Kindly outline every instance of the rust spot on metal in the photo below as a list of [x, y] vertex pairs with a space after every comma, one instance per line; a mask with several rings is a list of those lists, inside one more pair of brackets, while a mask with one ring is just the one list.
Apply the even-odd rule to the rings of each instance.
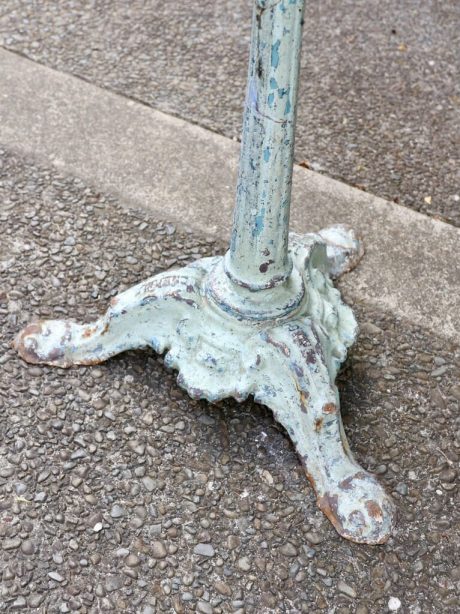
[[304, 414], [308, 413], [308, 404], [309, 394], [304, 391], [300, 391], [299, 398], [300, 402], [301, 410]]
[[322, 418], [317, 418], [315, 421], [315, 431], [318, 432], [320, 431], [323, 425], [324, 419]]
[[82, 334], [82, 337], [87, 338], [91, 337], [92, 335], [96, 333], [97, 329], [97, 327], [96, 326], [92, 327], [86, 327]]
[[343, 520], [338, 511], [338, 496], [327, 493], [324, 496], [318, 497], [317, 501], [317, 505], [330, 521], [339, 533], [343, 534], [344, 532]]
[[274, 339], [269, 335], [266, 335], [264, 339], [266, 342], [278, 349], [286, 356], [290, 356], [290, 350], [288, 346], [284, 343], [283, 342], [279, 342]]
[[319, 342], [317, 334], [312, 330], [315, 337], [315, 343], [313, 345], [303, 329], [299, 329], [293, 334], [293, 339], [300, 351], [303, 358], [309, 365], [313, 365], [323, 360], [323, 354], [321, 345]]
[[337, 412], [337, 406], [333, 403], [329, 403], [323, 406], [323, 412], [326, 414], [333, 414]]
[[104, 326], [100, 334], [101, 334], [101, 336], [107, 333], [110, 327], [110, 325], [108, 321]]
[[365, 505], [368, 512], [371, 517], [379, 521], [380, 523], [383, 519], [383, 512], [381, 508], [375, 501], [371, 500], [367, 501]]
[[270, 264], [274, 263], [274, 260], [271, 260], [271, 259], [266, 262], [262, 263], [259, 268], [259, 271], [263, 273], [267, 272], [268, 268], [270, 265]]
[[338, 485], [341, 490], [346, 490], [344, 491], [352, 490], [353, 488], [353, 481], [359, 479], [364, 479], [367, 477], [365, 472], [364, 471], [360, 471], [355, 474], [346, 478], [339, 483]]

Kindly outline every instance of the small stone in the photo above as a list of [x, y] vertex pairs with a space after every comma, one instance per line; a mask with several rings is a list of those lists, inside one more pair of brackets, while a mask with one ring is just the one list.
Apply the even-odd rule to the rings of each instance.
[[398, 483], [395, 489], [399, 494], [403, 496], [407, 496], [408, 492], [408, 488], [407, 484], [403, 483]]
[[441, 482], [449, 483], [454, 482], [457, 476], [457, 472], [452, 468], [448, 467], [446, 468], [440, 472], [439, 477]]
[[37, 482], [40, 483], [44, 481], [49, 477], [50, 473], [50, 472], [46, 470], [41, 472], [40, 473], [37, 478]]
[[30, 555], [34, 554], [35, 550], [35, 545], [33, 541], [31, 540], [25, 540], [21, 545], [21, 550], [24, 554], [29, 555]]
[[38, 608], [44, 600], [45, 598], [45, 594], [38, 594], [34, 593], [36, 594], [31, 594], [28, 598], [28, 606], [31, 608]]
[[401, 606], [402, 605], [400, 600], [399, 599], [395, 597], [391, 597], [388, 602], [388, 608], [391, 612], [395, 612], [399, 610]]
[[251, 567], [250, 561], [248, 557], [242, 557], [237, 561], [237, 565], [239, 569], [245, 572], [250, 571]]
[[0, 469], [0, 477], [4, 478], [8, 478], [12, 476], [13, 475], [15, 471], [14, 467], [9, 466], [11, 467], [4, 467]]
[[128, 445], [132, 451], [139, 455], [143, 455], [145, 451], [145, 444], [136, 440], [130, 440], [129, 442], [128, 440]]
[[6, 566], [3, 571], [3, 577], [2, 575], [3, 581], [7, 581], [12, 580], [15, 576], [15, 575], [9, 566]]
[[107, 404], [107, 403], [104, 399], [98, 398], [96, 400], [95, 398], [92, 402], [93, 407], [98, 410], [102, 410]]
[[360, 329], [361, 333], [371, 336], [378, 334], [383, 332], [383, 330], [371, 322], [367, 321], [360, 324]]
[[295, 546], [290, 542], [287, 542], [281, 546], [280, 551], [284, 556], [289, 557], [293, 557], [297, 556], [298, 552]]
[[455, 385], [451, 387], [449, 391], [450, 395], [452, 396], [459, 401], [460, 401], [460, 385]]
[[106, 592], [102, 584], [100, 584], [100, 583], [96, 585], [95, 592], [96, 596], [102, 598], [100, 597], [104, 597], [106, 594]]
[[455, 567], [451, 570], [450, 575], [452, 579], [452, 580], [456, 582], [460, 580], [460, 566], [456, 566], [458, 567]]
[[208, 603], [203, 601], [199, 601], [197, 605], [197, 609], [196, 611], [201, 613], [204, 614], [212, 614], [213, 610], [212, 606]]
[[112, 518], [119, 518], [124, 516], [125, 512], [124, 508], [116, 504], [112, 507], [110, 514]]
[[139, 565], [140, 561], [139, 557], [134, 554], [130, 554], [125, 560], [125, 564], [130, 567], [135, 567]]
[[152, 544], [152, 556], [156, 559], [162, 559], [166, 557], [167, 555], [167, 551], [165, 546], [163, 542], [159, 541], [154, 541]]
[[3, 549], [6, 550], [12, 550], [18, 548], [21, 544], [21, 540], [18, 538], [13, 538], [9, 539], [5, 539], [2, 545]]
[[337, 589], [342, 593], [354, 599], [356, 598], [357, 594], [355, 589], [344, 582], [340, 580], [337, 584]]
[[154, 480], [151, 477], [147, 476], [141, 479], [141, 481], [147, 491], [152, 492], [154, 491], [156, 484]]
[[82, 389], [78, 389], [77, 393], [78, 395], [83, 401], [88, 402], [91, 398], [90, 394], [88, 394], [88, 392]]
[[112, 575], [107, 578], [107, 579], [105, 583], [105, 588], [107, 592], [112, 592], [120, 589], [123, 585], [123, 580], [122, 576], [116, 575]]
[[448, 366], [444, 365], [432, 371], [431, 374], [432, 377], [439, 377], [443, 375], [448, 369]]
[[306, 539], [311, 543], [315, 545], [319, 544], [323, 541], [323, 537], [318, 534], [319, 533], [312, 532], [310, 531], [305, 534]]
[[54, 572], [52, 572], [48, 573], [48, 575], [51, 579], [60, 583], [63, 582], [65, 578], [60, 574], [56, 571]]
[[94, 525], [93, 530], [95, 532], [100, 532], [103, 528], [103, 524], [100, 522], [99, 522]]
[[229, 585], [224, 582], [225, 581], [219, 580], [214, 583], [214, 585], [215, 589], [222, 595], [226, 596], [230, 596], [232, 595], [232, 591]]
[[11, 605], [12, 610], [17, 610], [25, 608], [27, 604], [26, 599], [22, 596], [18, 596], [15, 600]]
[[240, 540], [238, 536], [232, 534], [228, 536], [227, 541], [227, 547], [231, 550], [232, 550], [238, 547], [240, 543]]
[[194, 548], [194, 554], [200, 555], [202, 556], [213, 557], [215, 553], [215, 551], [212, 545], [211, 544], [203, 543], [198, 543]]

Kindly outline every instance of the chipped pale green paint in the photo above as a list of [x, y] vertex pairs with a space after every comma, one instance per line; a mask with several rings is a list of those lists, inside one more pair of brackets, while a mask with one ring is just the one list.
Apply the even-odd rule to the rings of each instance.
[[330, 276], [337, 276], [354, 266], [362, 255], [362, 246], [350, 229], [339, 225], [305, 237], [288, 233], [295, 112], [303, 5], [302, 0], [256, 0], [254, 16], [251, 55], [235, 216], [230, 250], [225, 257], [204, 258], [184, 268], [159, 274], [115, 297], [105, 315], [93, 323], [80, 325], [70, 321], [47, 321], [33, 323], [20, 332], [14, 343], [18, 353], [29, 362], [65, 367], [96, 364], [128, 349], [151, 347], [165, 355], [165, 363], [179, 371], [178, 382], [193, 397], [214, 401], [231, 396], [241, 401], [250, 396], [272, 408], [275, 418], [284, 426], [295, 445], [317, 497], [317, 503], [341, 535], [356, 542], [373, 544], [385, 541], [391, 533], [394, 511], [393, 504], [375, 478], [355, 462], [343, 432], [335, 376], [356, 336], [357, 325], [351, 309], [342, 303], [339, 292], [333, 287]]
[[[230, 250], [226, 258], [226, 270], [232, 278], [255, 289], [281, 283], [290, 275], [292, 264], [288, 256], [288, 228], [284, 221], [289, 214], [293, 162], [295, 110], [303, 17], [303, 1], [297, 0], [293, 2], [255, 2], [253, 21], [249, 70], [238, 183], [243, 189], [238, 189]], [[262, 232], [254, 234], [252, 229], [263, 207], [265, 218]], [[267, 150], [271, 151], [269, 160], [265, 159]], [[268, 267], [262, 266], [269, 261]], [[261, 193], [265, 187], [265, 196]]]

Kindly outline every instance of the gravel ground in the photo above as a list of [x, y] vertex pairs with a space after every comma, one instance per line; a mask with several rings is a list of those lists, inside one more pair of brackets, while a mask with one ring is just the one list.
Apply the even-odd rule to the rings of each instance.
[[[459, 87], [460, 3], [455, 0], [405, 0], [311, 0], [307, 2], [302, 75], [298, 114], [297, 161], [307, 160], [309, 167], [387, 198], [460, 226], [459, 149]], [[3, 0], [0, 9], [0, 44], [59, 70], [69, 72], [95, 83], [234, 138], [240, 135], [250, 29], [250, 0], [190, 0], [186, 3], [137, 0], [68, 0], [37, 2], [26, 0]]]
[[129, 352], [97, 367], [63, 370], [31, 366], [21, 362], [10, 348], [11, 337], [31, 318], [61, 316], [89, 319], [103, 311], [111, 295], [160, 270], [224, 248], [141, 212], [129, 211], [74, 179], [38, 167], [0, 150], [0, 271], [1, 368], [0, 373], [1, 442], [0, 447], [0, 551], [3, 573], [0, 607], [3, 611], [79, 612], [263, 612], [406, 613], [458, 612], [460, 591], [458, 490], [460, 374], [460, 349], [386, 314], [356, 308], [363, 329], [343, 372], [340, 384], [347, 432], [359, 462], [377, 473], [396, 501], [400, 517], [394, 537], [384, 547], [359, 546], [342, 540], [315, 506], [314, 498], [289, 439], [267, 409], [249, 402], [239, 404], [231, 400], [214, 405], [191, 400], [175, 383], [175, 377], [152, 352]]

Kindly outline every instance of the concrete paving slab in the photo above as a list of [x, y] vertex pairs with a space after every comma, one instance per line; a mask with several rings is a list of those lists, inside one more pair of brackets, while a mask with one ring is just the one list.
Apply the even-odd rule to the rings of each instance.
[[[32, 156], [118, 196], [124, 203], [148, 208], [155, 213], [219, 238], [228, 238], [236, 177], [238, 145], [233, 141], [72, 77], [41, 66], [9, 52], [0, 51], [0, 142], [9, 148]], [[460, 308], [460, 272], [459, 229], [394, 204], [297, 166], [294, 174], [292, 230], [303, 232], [339, 222], [349, 223], [365, 237], [366, 255], [359, 267], [341, 283], [347, 299], [386, 310], [451, 339], [459, 339], [457, 322]]]
[[[307, 0], [306, 5], [298, 115], [297, 160], [307, 159], [313, 169], [351, 185], [364, 185], [369, 192], [460, 225], [459, 155], [458, 136], [460, 129], [459, 31], [460, 3], [456, 0], [431, 1], [413, 0]], [[56, 2], [31, 2], [27, 0], [2, 0], [0, 11], [0, 44], [52, 68], [78, 76], [95, 84], [233, 138], [239, 138], [247, 67], [252, 0], [190, 0], [186, 2], [131, 0], [60, 0]]]

